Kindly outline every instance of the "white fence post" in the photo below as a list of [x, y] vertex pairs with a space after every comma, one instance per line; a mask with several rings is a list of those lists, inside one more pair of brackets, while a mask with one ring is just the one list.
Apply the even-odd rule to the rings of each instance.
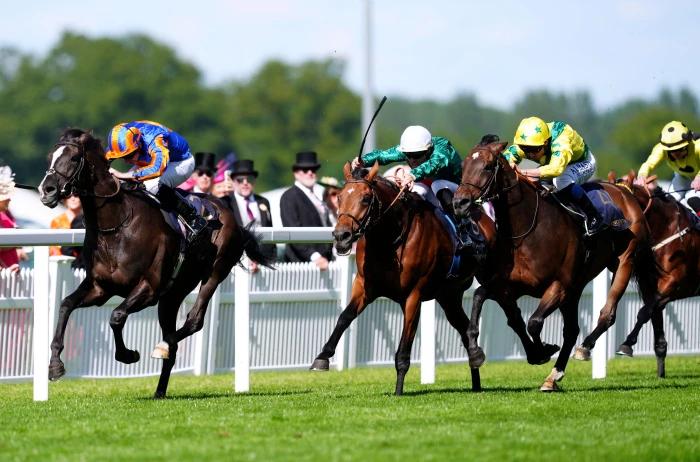
[[221, 308], [220, 310], [221, 300], [221, 285], [219, 285], [215, 291], [212, 298], [208, 316], [209, 316], [208, 329], [207, 343], [206, 364], [205, 373], [209, 375], [213, 374], [215, 370], [216, 360], [216, 345], [218, 333], [218, 325]]
[[421, 365], [421, 384], [431, 384], [435, 383], [435, 364], [436, 360], [435, 356], [436, 348], [436, 302], [434, 299], [421, 303], [420, 323], [421, 343], [420, 351]]
[[235, 376], [234, 384], [235, 392], [247, 392], [250, 388], [250, 383], [249, 379], [250, 371], [249, 343], [250, 339], [249, 313], [250, 305], [250, 296], [249, 291], [250, 283], [250, 279], [248, 271], [242, 267], [247, 268], [249, 264], [247, 258], [243, 258], [240, 265], [235, 265], [234, 274], [235, 312], [234, 318], [235, 326], [234, 340], [235, 344], [235, 356], [234, 360]]
[[49, 247], [45, 246], [34, 247], [34, 287], [33, 324], [33, 401], [48, 401], [49, 336], [49, 327], [51, 323], [49, 315]]
[[[340, 268], [339, 307], [341, 312], [345, 309], [349, 302], [351, 294], [352, 282], [352, 272], [350, 256], [339, 256], [337, 262]], [[341, 371], [346, 367], [354, 367], [355, 358], [350, 359], [348, 354], [349, 338], [354, 325], [354, 322], [341, 337], [337, 346], [335, 355], [336, 361], [336, 370]]]
[[[605, 268], [593, 281], [593, 288], [592, 305], [593, 321], [592, 325], [595, 327], [601, 311], [605, 304], [607, 299], [608, 291], [609, 271]], [[607, 332], [604, 332], [598, 339], [595, 346], [592, 351], [592, 379], [600, 379], [606, 377], [607, 358]]]

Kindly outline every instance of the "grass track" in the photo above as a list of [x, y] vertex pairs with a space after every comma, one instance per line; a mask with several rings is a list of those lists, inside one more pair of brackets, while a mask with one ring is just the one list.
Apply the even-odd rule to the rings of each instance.
[[536, 391], [552, 366], [529, 366], [522, 362], [487, 363], [482, 369], [483, 394], [469, 393], [467, 365], [438, 366], [436, 385], [419, 385], [419, 367], [410, 370], [403, 397], [392, 396], [395, 377], [394, 368], [367, 368], [331, 373], [292, 372], [255, 372], [250, 379], [253, 392], [243, 395], [233, 394], [231, 373], [205, 377], [173, 376], [168, 400], [150, 400], [157, 378], [109, 380], [67, 379], [51, 385], [49, 402], [33, 404], [31, 384], [0, 384], [0, 460], [169, 460], [259, 460], [332, 461], [353, 460], [480, 460], [597, 461], [700, 460], [700, 356], [667, 358], [668, 379], [656, 379], [654, 358], [618, 359], [609, 362], [607, 380], [590, 380], [590, 363], [571, 362], [563, 383], [564, 393], [546, 394]]

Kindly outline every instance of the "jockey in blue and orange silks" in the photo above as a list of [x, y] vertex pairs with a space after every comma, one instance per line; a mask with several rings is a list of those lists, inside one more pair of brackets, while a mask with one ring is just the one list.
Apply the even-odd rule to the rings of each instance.
[[194, 170], [195, 163], [188, 144], [184, 137], [157, 122], [144, 120], [122, 123], [114, 126], [108, 136], [105, 156], [109, 160], [120, 158], [134, 166], [128, 172], [120, 172], [110, 167], [110, 173], [120, 179], [142, 182], [147, 190], [158, 197], [164, 209], [178, 213], [184, 220], [192, 232], [189, 239], [193, 240], [206, 226], [206, 220], [198, 214], [193, 206], [175, 191], [175, 187], [187, 180]]

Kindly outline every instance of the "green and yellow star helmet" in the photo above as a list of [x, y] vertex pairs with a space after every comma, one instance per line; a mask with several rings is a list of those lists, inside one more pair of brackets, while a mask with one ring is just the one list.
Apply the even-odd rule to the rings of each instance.
[[687, 146], [692, 138], [692, 134], [688, 127], [683, 122], [677, 121], [671, 121], [663, 127], [660, 137], [660, 142], [665, 150], [676, 150]]
[[515, 133], [514, 144], [529, 146], [542, 146], [551, 136], [549, 128], [545, 121], [537, 117], [528, 117], [521, 121]]

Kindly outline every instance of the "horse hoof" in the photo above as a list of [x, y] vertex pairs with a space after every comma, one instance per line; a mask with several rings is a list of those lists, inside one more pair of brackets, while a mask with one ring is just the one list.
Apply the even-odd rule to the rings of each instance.
[[123, 353], [115, 352], [115, 359], [120, 362], [127, 364], [137, 363], [140, 359], [140, 355], [138, 351], [134, 350], [127, 350]]
[[157, 359], [169, 359], [169, 345], [165, 342], [159, 342], [155, 347], [151, 355], [152, 358]]
[[584, 361], [590, 361], [591, 359], [591, 354], [590, 349], [587, 348], [582, 346], [578, 346], [575, 351], [574, 358], [574, 359]]
[[540, 391], [545, 392], [554, 392], [561, 391], [561, 389], [555, 381], [547, 379], [540, 388]]
[[310, 368], [310, 370], [315, 371], [328, 371], [329, 369], [329, 361], [328, 359], [316, 358], [313, 362]]
[[620, 356], [624, 356], [632, 358], [633, 356], [633, 350], [630, 346], [625, 344], [621, 344], [618, 348], [616, 352], [616, 354]]
[[63, 363], [59, 361], [60, 362], [52, 362], [49, 366], [49, 381], [58, 381], [61, 377], [65, 375], [65, 368]]
[[469, 353], [469, 364], [470, 368], [478, 368], [482, 366], [485, 361], [486, 357], [482, 349], [480, 346], [474, 354]]

